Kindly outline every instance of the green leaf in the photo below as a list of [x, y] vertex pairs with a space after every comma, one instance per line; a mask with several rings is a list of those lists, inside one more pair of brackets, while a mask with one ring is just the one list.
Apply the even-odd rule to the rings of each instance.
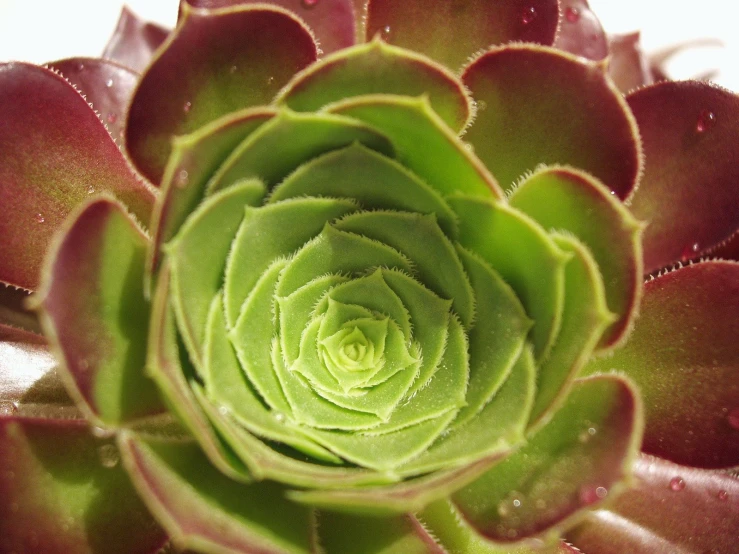
[[90, 432], [86, 421], [79, 419], [54, 420], [35, 418], [1, 417], [0, 425], [0, 552], [62, 552], [73, 554], [154, 552], [166, 542], [166, 535], [153, 519], [131, 485], [128, 477], [121, 467], [119, 449], [108, 439], [95, 438]]
[[375, 129], [355, 119], [324, 113], [297, 113], [283, 107], [273, 119], [249, 136], [233, 152], [211, 179], [208, 191], [212, 192], [226, 187], [245, 178], [254, 177], [261, 179], [271, 188], [302, 164], [330, 151], [340, 149], [357, 142], [386, 155], [392, 155], [393, 149], [387, 138]]
[[353, 214], [349, 214], [335, 224], [336, 228], [372, 239], [392, 247], [400, 252], [413, 262], [413, 275], [426, 287], [441, 297], [452, 301], [452, 309], [460, 318], [465, 327], [469, 328], [475, 316], [475, 299], [468, 278], [452, 244], [439, 227], [433, 214], [427, 215], [414, 213], [390, 211], [363, 211]]
[[389, 138], [395, 150], [397, 159], [443, 196], [457, 192], [487, 198], [502, 198], [503, 194], [495, 180], [484, 166], [432, 109], [426, 96], [415, 98], [378, 94], [347, 99], [328, 106], [324, 110], [354, 118], [373, 126]]
[[264, 271], [278, 258], [287, 258], [320, 233], [326, 223], [338, 218], [356, 209], [356, 205], [352, 200], [323, 198], [294, 198], [286, 201], [257, 208], [246, 208], [241, 225], [233, 238], [232, 249], [228, 259], [225, 280], [225, 303], [228, 326], [233, 327], [239, 315], [243, 303]]
[[272, 482], [237, 484], [213, 468], [197, 446], [192, 443], [145, 439], [124, 432], [118, 441], [126, 468], [142, 499], [161, 522], [175, 545], [182, 549], [256, 551], [272, 554], [311, 554], [312, 511], [287, 500], [280, 485]]
[[545, 359], [555, 341], [560, 328], [564, 299], [564, 268], [570, 256], [559, 249], [549, 236], [534, 220], [502, 203], [470, 197], [457, 196], [447, 199], [450, 205], [460, 217], [460, 242], [462, 246], [477, 254], [491, 266], [516, 293], [534, 324], [530, 332], [537, 360]]
[[45, 273], [46, 277], [38, 297], [44, 328], [61, 360], [64, 382], [78, 405], [95, 424], [117, 426], [164, 410], [159, 394], [153, 382], [145, 376], [146, 343], [149, 321], [149, 309], [143, 293], [143, 280], [147, 238], [119, 204], [110, 198], [92, 200], [81, 207], [70, 220], [61, 239], [49, 255]]
[[445, 67], [412, 51], [390, 46], [376, 36], [372, 41], [337, 53], [321, 60], [300, 73], [278, 95], [276, 103], [284, 104], [297, 111], [316, 111], [331, 103], [352, 97], [371, 94], [390, 94], [402, 96], [418, 96], [427, 93], [432, 108], [450, 128], [460, 132], [469, 124], [471, 117], [470, 99], [458, 78]]
[[619, 493], [641, 441], [642, 418], [641, 405], [633, 387], [627, 380], [614, 376], [599, 376], [577, 381], [565, 404], [554, 416], [551, 421], [534, 435], [526, 445], [506, 458], [473, 483], [453, 494], [452, 500], [465, 519], [483, 535], [494, 541], [508, 543], [545, 533], [553, 535], [582, 515], [582, 510], [603, 502], [605, 497]]
[[264, 195], [264, 185], [256, 180], [250, 180], [207, 198], [185, 222], [176, 236], [164, 249], [170, 262], [171, 288], [171, 297], [178, 323], [178, 328], [195, 362], [202, 360], [204, 334], [211, 300], [223, 285], [224, 273], [235, 235], [242, 225], [245, 207], [258, 204]]
[[301, 196], [318, 196], [355, 199], [364, 210], [390, 209], [436, 215], [439, 225], [447, 236], [454, 238], [457, 234], [456, 216], [437, 192], [398, 162], [364, 146], [360, 143], [355, 143], [345, 148], [327, 153], [303, 164], [272, 190], [269, 203]]
[[130, 106], [126, 130], [126, 145], [134, 164], [151, 182], [159, 183], [171, 149], [171, 137], [192, 132], [224, 115], [248, 107], [268, 104], [277, 91], [299, 70], [316, 60], [317, 48], [308, 28], [289, 11], [263, 6], [243, 7], [211, 11], [194, 10], [185, 1], [182, 17], [143, 75]]
[[643, 270], [641, 243], [641, 233], [644, 227], [629, 212], [599, 181], [580, 171], [562, 167], [541, 168], [523, 181], [512, 193], [509, 199], [510, 205], [531, 217], [546, 229], [570, 232], [587, 246], [602, 274], [608, 309], [618, 317], [611, 325], [600, 342], [601, 350], [615, 346], [624, 340], [634, 320], [641, 295], [641, 286]]

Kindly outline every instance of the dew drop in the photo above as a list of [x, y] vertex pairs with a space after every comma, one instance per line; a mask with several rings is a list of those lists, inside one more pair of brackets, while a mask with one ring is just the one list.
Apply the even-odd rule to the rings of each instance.
[[590, 436], [594, 436], [597, 432], [597, 429], [594, 427], [589, 427], [587, 431]]
[[190, 101], [186, 101], [183, 106], [183, 110], [185, 113], [189, 113], [192, 107], [192, 103]]
[[521, 506], [521, 500], [517, 498], [515, 499], [513, 499], [512, 503], [513, 507], [518, 508]]
[[273, 76], [269, 76], [267, 79], [267, 85], [273, 85], [275, 80], [275, 77]]
[[382, 39], [387, 41], [390, 37], [392, 32], [391, 26], [390, 25], [386, 25], [381, 31], [381, 35]]
[[114, 83], [113, 79], [108, 79], [105, 84], [106, 84], [107, 89], [112, 87]]
[[487, 102], [483, 100], [481, 100], [476, 103], [477, 109], [477, 111], [480, 112], [485, 111], [487, 108]]
[[319, 0], [301, 0], [301, 5], [306, 9], [311, 9], [315, 7], [319, 2]]
[[739, 408], [733, 408], [728, 414], [727, 418], [730, 425], [732, 428], [739, 430]]
[[672, 491], [678, 492], [683, 490], [686, 485], [684, 480], [680, 477], [675, 477], [670, 480], [669, 487]]
[[118, 118], [116, 114], [115, 113], [111, 113], [107, 115], [106, 120], [109, 124], [114, 124], [117, 120]]
[[8, 401], [0, 401], [0, 416], [7, 415], [11, 415], [17, 412], [18, 408], [16, 403]]
[[576, 8], [571, 6], [566, 8], [565, 13], [565, 19], [570, 23], [575, 23], [579, 21], [580, 17], [580, 11]]
[[507, 502], [503, 501], [498, 506], [497, 511], [500, 517], [504, 518], [508, 516], [510, 514], [510, 510]]
[[716, 121], [716, 117], [715, 113], [709, 110], [702, 110], [699, 115], [696, 124], [696, 131], [699, 133], [703, 133], [707, 131], [715, 125]]
[[529, 6], [523, 10], [521, 17], [521, 21], [525, 26], [531, 23], [537, 18], [538, 14], [536, 8], [533, 6]]
[[717, 498], [722, 501], [726, 501], [728, 498], [728, 492], [725, 490], [720, 490], [717, 495]]
[[110, 444], [102, 445], [98, 450], [98, 454], [101, 463], [103, 467], [108, 468], [113, 468], [117, 466], [120, 460], [120, 455], [117, 449], [114, 445]]
[[187, 186], [189, 182], [189, 174], [187, 170], [183, 169], [179, 171], [179, 172], [175, 181], [175, 185], [179, 188], [183, 188]]
[[219, 406], [218, 409], [219, 413], [224, 416], [227, 416], [229, 413], [229, 409], [225, 406]]
[[238, 69], [236, 65], [234, 65], [230, 67], [229, 72], [232, 74], [236, 73], [236, 72]]
[[89, 187], [88, 185], [87, 192], [88, 194], [92, 194], [96, 191], [95, 190], [94, 186], [90, 185]]
[[86, 68], [85, 67], [84, 63], [78, 63], [77, 67], [78, 71], [82, 71]]
[[39, 223], [43, 223], [45, 222], [45, 218], [44, 217], [41, 213], [37, 213], [35, 216], [35, 220]]
[[96, 426], [91, 427], [91, 432], [95, 437], [102, 438], [108, 438], [113, 437], [115, 433], [109, 430]]
[[608, 490], [604, 487], [597, 487], [595, 491], [596, 495], [599, 499], [601, 499], [605, 498], [608, 494]]
[[274, 418], [279, 422], [280, 422], [284, 421], [285, 417], [284, 414], [283, 414], [279, 412], [274, 412]]

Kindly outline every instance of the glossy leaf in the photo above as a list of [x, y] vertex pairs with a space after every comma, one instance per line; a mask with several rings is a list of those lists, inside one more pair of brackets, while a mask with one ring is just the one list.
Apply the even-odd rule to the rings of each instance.
[[[277, 102], [282, 103], [297, 111], [318, 110], [330, 103], [364, 94], [390, 94], [412, 96], [428, 95], [429, 102], [436, 113], [453, 129], [461, 131], [468, 125], [472, 117], [470, 100], [460, 81], [446, 68], [412, 52], [391, 46], [377, 38], [373, 42], [344, 51], [320, 61], [297, 75], [278, 95]], [[371, 80], [366, 77], [370, 73], [374, 76]]]
[[[211, 12], [196, 10], [185, 5], [184, 16], [142, 78], [131, 105], [126, 130], [126, 145], [136, 167], [154, 183], [160, 183], [171, 148], [170, 142], [173, 136], [192, 132], [224, 115], [250, 106], [267, 104], [281, 87], [299, 70], [316, 60], [316, 47], [308, 29], [287, 11], [263, 6], [226, 9]], [[160, 94], [164, 88], [169, 94]]]
[[736, 522], [739, 515], [739, 479], [728, 474], [681, 466], [642, 454], [634, 464], [635, 486], [619, 496], [606, 508], [590, 513], [583, 522], [567, 534], [568, 539], [585, 552], [596, 552], [600, 554], [621, 554], [625, 552], [637, 552], [647, 554], [677, 553], [682, 554], [719, 554], [732, 552], [736, 548], [737, 532]]
[[118, 203], [110, 199], [98, 199], [87, 203], [70, 220], [63, 239], [53, 248], [46, 266], [46, 276], [37, 300], [42, 309], [44, 327], [63, 363], [63, 376], [80, 407], [98, 424], [118, 425], [137, 418], [160, 412], [163, 408], [154, 384], [144, 376], [149, 309], [143, 294], [143, 272], [147, 238]]
[[739, 227], [739, 204], [736, 200], [736, 183], [739, 178], [739, 167], [731, 161], [739, 155], [739, 126], [736, 122], [739, 111], [739, 96], [705, 82], [688, 81], [659, 83], [635, 92], [627, 98], [637, 120], [646, 156], [645, 171], [639, 188], [630, 200], [630, 207], [636, 217], [649, 223], [644, 235], [645, 271], [651, 273], [676, 262], [694, 258], [732, 235]]
[[475, 123], [464, 136], [474, 147], [476, 155], [483, 161], [505, 189], [509, 190], [520, 177], [540, 164], [566, 164], [586, 171], [599, 179], [622, 199], [633, 190], [641, 170], [641, 151], [635, 122], [620, 93], [605, 75], [605, 69], [600, 63], [588, 63], [557, 50], [529, 45], [510, 45], [503, 48], [494, 48], [473, 61], [463, 72], [463, 81], [470, 89], [478, 105], [478, 114]]
[[360, 18], [362, 14], [356, 14], [357, 9], [352, 0], [266, 0], [203, 0], [183, 0], [193, 7], [210, 9], [258, 3], [277, 6], [290, 10], [306, 22], [315, 36], [318, 45], [323, 54], [328, 54], [340, 49], [349, 47], [355, 43], [356, 29], [355, 21]]
[[561, 0], [560, 5], [560, 26], [558, 34], [553, 47], [593, 60], [603, 60], [609, 53], [609, 45], [606, 35], [600, 22], [586, 0]]
[[585, 369], [589, 372], [616, 370], [627, 374], [638, 384], [644, 399], [647, 421], [643, 448], [646, 452], [681, 463], [701, 467], [730, 467], [739, 464], [739, 422], [735, 422], [739, 401], [739, 343], [736, 339], [739, 333], [739, 264], [734, 262], [710, 261], [684, 267], [646, 282], [640, 316], [627, 343], [611, 357], [596, 359]]
[[157, 48], [162, 44], [170, 31], [156, 24], [143, 21], [124, 4], [115, 30], [108, 42], [103, 53], [102, 57], [117, 62], [138, 72], [144, 71]]
[[114, 443], [91, 436], [86, 421], [77, 419], [57, 420], [0, 417], [0, 539], [0, 552], [62, 552], [70, 554], [92, 554], [104, 551], [113, 554], [151, 554], [165, 543], [166, 537], [139, 499], [120, 463], [120, 455]]
[[390, 0], [370, 0], [368, 4], [366, 38], [370, 39], [378, 34], [387, 42], [428, 55], [456, 71], [471, 55], [490, 46], [516, 41], [532, 42], [551, 45], [557, 29], [558, 3], [553, 0], [533, 0], [529, 2], [488, 2], [483, 0], [437, 3], [430, 10], [430, 5], [423, 0], [406, 0], [402, 2], [394, 2]]
[[598, 270], [603, 276], [607, 305], [616, 318], [601, 341], [601, 348], [614, 346], [623, 340], [635, 317], [641, 292], [642, 268], [640, 237], [643, 227], [599, 181], [582, 172], [568, 168], [542, 168], [523, 180], [510, 196], [510, 205], [530, 216], [546, 229], [567, 231], [582, 241], [589, 249], [598, 265]]
[[38, 286], [42, 260], [54, 233], [74, 208], [92, 193], [108, 191], [116, 195], [140, 221], [147, 223], [154, 197], [151, 189], [134, 176], [112, 139], [87, 103], [63, 78], [46, 69], [22, 63], [0, 64], [0, 158], [4, 161], [0, 168], [0, 256], [3, 262], [0, 272], [0, 281], [33, 290]]
[[139, 78], [138, 74], [124, 66], [109, 60], [89, 58], [71, 58], [50, 63], [47, 66], [59, 72], [83, 94], [86, 99], [93, 107], [115, 141], [120, 145], [123, 138], [123, 131], [125, 120], [125, 113]]
[[495, 542], [507, 543], [548, 532], [553, 528], [560, 530], [583, 509], [602, 502], [607, 495], [620, 492], [639, 445], [642, 415], [640, 402], [633, 387], [625, 380], [611, 376], [600, 376], [576, 382], [566, 402], [547, 425], [543, 427], [520, 449], [503, 460], [474, 482], [452, 495], [452, 500], [464, 518], [482, 534]]
[[251, 484], [236, 484], [213, 468], [197, 446], [192, 443], [146, 440], [124, 433], [119, 440], [123, 460], [135, 486], [149, 508], [162, 523], [174, 543], [181, 549], [185, 548], [204, 551], [261, 552], [268, 554], [309, 554], [311, 550], [311, 511], [288, 501], [283, 496], [279, 485], [269, 481]]

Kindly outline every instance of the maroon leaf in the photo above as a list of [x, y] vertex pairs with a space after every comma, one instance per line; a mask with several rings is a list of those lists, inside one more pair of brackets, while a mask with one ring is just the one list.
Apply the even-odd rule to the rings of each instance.
[[312, 30], [323, 53], [327, 54], [354, 44], [357, 35], [355, 21], [358, 19], [353, 0], [187, 0], [183, 0], [193, 7], [210, 9], [259, 3], [275, 5], [291, 11], [305, 21]]
[[149, 186], [135, 177], [115, 144], [88, 104], [64, 79], [47, 69], [23, 63], [0, 64], [0, 160], [0, 235], [3, 239], [0, 243], [0, 280], [29, 290], [37, 287], [43, 257], [54, 233], [75, 206], [94, 192], [109, 191], [119, 197], [140, 220], [148, 222], [154, 195]]
[[183, 18], [143, 76], [132, 102], [126, 129], [126, 145], [135, 165], [155, 183], [159, 183], [170, 151], [172, 136], [190, 133], [221, 116], [250, 106], [268, 104], [279, 90], [295, 73], [315, 60], [317, 53], [316, 46], [307, 27], [287, 11], [277, 8], [268, 9], [263, 5], [230, 8], [214, 11], [197, 10], [184, 3]]
[[727, 474], [685, 467], [647, 456], [641, 456], [635, 463], [636, 486], [625, 492], [606, 510], [599, 510], [590, 514], [585, 521], [568, 534], [569, 540], [588, 554], [620, 554], [629, 553], [650, 554], [721, 554], [735, 552], [738, 538], [737, 525], [739, 518], [739, 480]]
[[607, 39], [599, 20], [588, 4], [587, 0], [560, 0], [560, 26], [559, 33], [553, 45], [568, 52], [594, 60], [601, 60], [608, 55], [608, 44]]
[[713, 261], [686, 266], [646, 283], [639, 317], [628, 342], [611, 357], [596, 360], [587, 367], [588, 372], [614, 370], [627, 373], [639, 385], [645, 404], [646, 424], [643, 451], [681, 463], [706, 468], [730, 467], [739, 464], [739, 327], [739, 263], [724, 261]]
[[113, 138], [119, 145], [123, 135], [123, 127], [125, 120], [125, 113], [140, 75], [133, 71], [112, 61], [102, 59], [80, 58], [71, 58], [50, 63], [49, 67], [58, 71], [83, 94], [97, 112]]
[[0, 551], [5, 553], [90, 554], [103, 552], [113, 554], [149, 554], [157, 551], [166, 541], [164, 533], [153, 520], [133, 489], [119, 462], [119, 453], [113, 443], [92, 437], [84, 420], [52, 420], [0, 417]]
[[427, 0], [370, 0], [368, 4], [366, 38], [370, 39], [379, 33], [384, 41], [428, 55], [455, 70], [462, 66], [468, 58], [482, 49], [512, 41], [520, 41], [551, 45], [556, 33], [559, 12], [557, 0], [515, 0], [507, 2], [490, 2], [486, 0], [472, 0], [434, 3], [432, 8]]
[[609, 74], [617, 86], [624, 94], [633, 90], [653, 82], [653, 77], [649, 65], [649, 61], [642, 50], [640, 43], [640, 36], [638, 32], [621, 35], [613, 35], [609, 37], [610, 60], [609, 65]]
[[736, 186], [739, 176], [739, 96], [705, 82], [688, 81], [658, 83], [630, 94], [627, 100], [638, 122], [646, 158], [645, 171], [640, 186], [630, 201], [633, 214], [649, 223], [644, 235], [645, 272], [652, 272], [678, 261], [694, 258], [731, 236], [739, 227], [739, 205]]
[[478, 106], [477, 120], [464, 137], [505, 189], [509, 189], [526, 171], [532, 171], [541, 164], [557, 164], [570, 165], [591, 173], [623, 199], [629, 194], [635, 185], [641, 169], [641, 152], [635, 122], [622, 97], [605, 74], [604, 65], [595, 62], [583, 63], [581, 59], [554, 49], [530, 45], [512, 45], [492, 49], [471, 63], [463, 72], [463, 81], [470, 88]]
[[143, 281], [147, 238], [117, 203], [108, 199], [97, 199], [84, 206], [71, 221], [61, 241], [54, 248], [50, 257], [43, 289], [39, 294], [45, 330], [63, 362], [64, 373], [70, 392], [89, 417], [99, 425], [116, 425], [161, 412], [163, 408], [156, 387], [144, 374], [149, 311], [143, 292]]
[[169, 33], [164, 27], [143, 21], [124, 4], [115, 30], [108, 42], [103, 53], [103, 58], [112, 60], [139, 72], [143, 71], [149, 63], [155, 51], [164, 41]]

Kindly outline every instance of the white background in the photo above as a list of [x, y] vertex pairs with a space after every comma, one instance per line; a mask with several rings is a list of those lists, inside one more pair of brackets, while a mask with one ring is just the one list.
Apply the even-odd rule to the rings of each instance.
[[[724, 42], [724, 48], [709, 47], [695, 48], [676, 57], [668, 67], [675, 78], [687, 78], [701, 75], [710, 70], [718, 69], [722, 72], [715, 81], [739, 92], [739, 41], [736, 37], [736, 28], [739, 17], [739, 7], [734, 0], [590, 0], [590, 4], [599, 16], [607, 31], [615, 33], [641, 29], [643, 43], [648, 51], [692, 39], [717, 38]], [[116, 24], [122, 2], [114, 0], [0, 0], [0, 61], [21, 60], [39, 63], [77, 55], [98, 56]], [[172, 27], [176, 19], [178, 0], [127, 0], [129, 7], [142, 17]]]

